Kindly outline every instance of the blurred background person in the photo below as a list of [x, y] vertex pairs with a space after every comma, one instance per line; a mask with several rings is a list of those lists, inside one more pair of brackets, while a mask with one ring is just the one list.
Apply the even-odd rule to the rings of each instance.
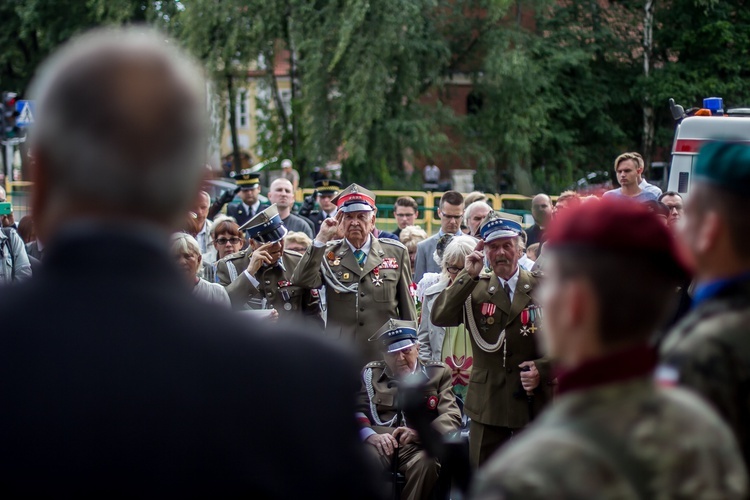
[[396, 237], [400, 239], [400, 234], [403, 229], [410, 226], [414, 226], [418, 215], [418, 211], [419, 207], [417, 203], [412, 197], [406, 196], [402, 196], [397, 199], [394, 205], [393, 212], [398, 227], [393, 233]]
[[422, 313], [418, 329], [419, 347], [419, 355], [422, 360], [442, 361], [451, 367], [453, 391], [458, 397], [465, 398], [473, 360], [471, 343], [464, 325], [441, 327], [433, 324], [430, 317], [433, 303], [439, 294], [452, 284], [458, 274], [463, 270], [466, 256], [472, 253], [478, 242], [476, 238], [466, 235], [453, 237], [443, 253], [440, 280], [425, 290], [422, 305]]
[[581, 199], [580, 195], [576, 191], [568, 190], [561, 193], [558, 198], [553, 209], [553, 215], [557, 215], [567, 209], [572, 208], [578, 207], [581, 203]]
[[227, 215], [233, 218], [240, 227], [262, 210], [268, 207], [268, 203], [261, 202], [260, 198], [260, 174], [247, 171], [243, 171], [235, 177], [236, 183], [240, 188], [238, 195], [240, 199], [240, 203], [236, 204], [228, 204], [226, 211]]
[[664, 204], [655, 200], [651, 200], [644, 203], [644, 205], [649, 212], [653, 213], [666, 225], [668, 225], [668, 220], [670, 212], [669, 208]]
[[[28, 136], [34, 185], [31, 205], [39, 238], [46, 244], [45, 271], [0, 300], [3, 329], [0, 338], [1, 399], [5, 405], [0, 415], [0, 481], [6, 496], [94, 496], [117, 489], [117, 496], [222, 496], [243, 494], [279, 498], [372, 498], [374, 487], [358, 436], [352, 384], [360, 370], [347, 354], [305, 334], [265, 327], [262, 332], [221, 308], [197, 300], [170, 255], [170, 238], [197, 197], [207, 149], [206, 82], [197, 66], [163, 34], [134, 28], [96, 31], [65, 44], [38, 70], [28, 96], [36, 101], [34, 126]], [[262, 408], [273, 408], [273, 424], [284, 430], [284, 447], [276, 433], [259, 431], [268, 427], [269, 413]], [[290, 467], [290, 456], [310, 457], [304, 467]], [[299, 391], [301, 379], [327, 380]], [[312, 407], [302, 426], [299, 409]]]
[[288, 231], [299, 231], [305, 233], [308, 237], [313, 238], [313, 230], [314, 224], [307, 219], [296, 215], [291, 212], [294, 205], [294, 192], [293, 187], [290, 181], [284, 178], [280, 178], [273, 181], [269, 189], [268, 198], [271, 204], [275, 204], [282, 222]]
[[281, 163], [282, 170], [280, 176], [280, 177], [289, 181], [293, 187], [293, 191], [296, 192], [299, 187], [300, 176], [298, 171], [293, 168], [293, 162], [289, 159], [284, 159]]
[[196, 219], [195, 224], [198, 229], [195, 238], [201, 250], [201, 254], [205, 254], [210, 246], [210, 230], [212, 221], [207, 219], [208, 211], [211, 204], [210, 195], [204, 191], [200, 191], [196, 201], [191, 211], [196, 214]]
[[658, 193], [652, 189], [644, 190], [639, 183], [643, 182], [642, 175], [644, 168], [643, 159], [639, 153], [630, 152], [622, 154], [616, 158], [614, 165], [617, 181], [621, 187], [605, 192], [602, 198], [608, 198], [613, 197], [641, 202], [657, 199], [660, 193], [660, 189]]
[[467, 207], [472, 204], [478, 201], [481, 201], [489, 205], [488, 201], [488, 197], [483, 193], [479, 191], [474, 191], [466, 195], [464, 199], [464, 205]]
[[[337, 207], [331, 200], [336, 196], [342, 187], [342, 183], [338, 180], [324, 179], [319, 179], [313, 184], [317, 193], [317, 201], [319, 209], [311, 212], [307, 218], [314, 223], [314, 233], [317, 234], [324, 219], [334, 217], [337, 212]], [[302, 208], [299, 213], [303, 215]]]
[[532, 206], [531, 208], [532, 216], [535, 222], [531, 227], [526, 230], [527, 236], [527, 244], [530, 245], [544, 241], [544, 236], [547, 225], [551, 219], [553, 208], [553, 204], [551, 199], [547, 194], [541, 193], [535, 196], [532, 200]]
[[531, 271], [535, 263], [534, 260], [530, 259], [527, 253], [526, 246], [527, 248], [527, 234], [523, 229], [520, 234], [519, 248], [522, 253], [519, 259], [518, 264], [520, 267], [528, 271]]
[[[12, 227], [17, 228], [17, 226], [11, 206], [11, 213], [0, 216], [0, 227]], [[7, 194], [4, 188], [0, 186], [0, 203], [4, 203], [7, 202]]]
[[24, 243], [28, 245], [30, 243], [36, 240], [36, 235], [33, 222], [33, 219], [31, 215], [26, 215], [22, 217], [18, 223], [18, 227], [17, 231]]
[[668, 224], [671, 228], [675, 229], [684, 212], [684, 202], [682, 197], [679, 193], [672, 191], [667, 191], [658, 198], [658, 201], [664, 204], [668, 207], [669, 211]]
[[[241, 250], [244, 244], [244, 237], [239, 233], [238, 226], [232, 218], [221, 214], [214, 219], [210, 232], [211, 245], [203, 255], [203, 262], [210, 265], [229, 254]], [[237, 233], [226, 237], [217, 245], [216, 239], [220, 237], [222, 233], [233, 233], [232, 228], [233, 226]], [[240, 239], [239, 243], [232, 237]], [[226, 222], [232, 223], [227, 226]], [[220, 247], [224, 247], [222, 251]]]
[[446, 234], [455, 235], [459, 235], [463, 234], [460, 228], [463, 218], [464, 212], [464, 202], [463, 197], [458, 191], [448, 191], [442, 195], [437, 213], [441, 225], [438, 232], [418, 244], [415, 262], [414, 282], [419, 283], [425, 273], [440, 273], [440, 268], [439, 263], [434, 260], [433, 257], [439, 238]]
[[312, 243], [312, 239], [302, 232], [289, 231], [284, 238], [284, 245], [286, 250], [303, 254]]
[[477, 200], [468, 205], [465, 211], [464, 222], [468, 230], [468, 235], [476, 237], [478, 234], [480, 224], [491, 210], [491, 207], [487, 204], [485, 200]]
[[189, 284], [192, 288], [193, 295], [200, 300], [206, 302], [229, 308], [230, 304], [229, 296], [223, 286], [216, 283], [209, 282], [199, 277], [198, 274], [202, 267], [202, 256], [197, 241], [191, 236], [185, 233], [177, 233], [172, 237], [171, 246], [172, 256]]
[[539, 253], [540, 243], [535, 243], [531, 245], [530, 244], [526, 251], [527, 256], [533, 261], [536, 261], [539, 255]]
[[32, 275], [32, 270], [31, 263], [27, 254], [25, 244], [14, 228], [9, 226], [1, 227], [0, 236], [0, 285], [8, 285], [22, 282], [28, 280]]
[[409, 255], [412, 272], [414, 271], [414, 267], [416, 256], [418, 243], [428, 238], [426, 232], [421, 228], [417, 226], [408, 226], [401, 230], [399, 239], [406, 247], [409, 253]]

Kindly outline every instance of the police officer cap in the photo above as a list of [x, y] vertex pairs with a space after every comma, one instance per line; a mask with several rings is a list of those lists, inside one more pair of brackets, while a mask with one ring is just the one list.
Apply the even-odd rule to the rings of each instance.
[[253, 189], [259, 186], [259, 182], [260, 174], [252, 172], [248, 169], [244, 169], [238, 173], [234, 172], [230, 173], [230, 177], [234, 178], [237, 185], [244, 189]]
[[487, 243], [500, 238], [505, 238], [519, 236], [522, 230], [521, 222], [522, 217], [507, 213], [496, 211], [490, 211], [480, 225], [479, 231], [482, 239]]
[[287, 230], [283, 224], [278, 212], [276, 204], [273, 204], [253, 217], [239, 228], [241, 230], [246, 230], [248, 236], [258, 242], [263, 243], [276, 242], [282, 240], [287, 233]]
[[555, 219], [548, 230], [545, 248], [552, 250], [564, 248], [593, 250], [598, 253], [622, 255], [629, 259], [636, 255], [653, 263], [668, 274], [678, 279], [686, 278], [690, 274], [689, 267], [674, 238], [662, 219], [640, 204], [629, 201], [603, 199], [600, 203], [589, 203], [567, 210]]
[[741, 195], [750, 195], [750, 144], [744, 143], [719, 141], [709, 143], [702, 147], [695, 163], [694, 172], [694, 180], [704, 182]]
[[339, 193], [336, 197], [331, 200], [337, 206], [340, 211], [344, 213], [360, 211], [374, 211], [375, 207], [375, 194], [361, 186], [356, 184], [352, 184]]
[[331, 194], [336, 193], [340, 190], [342, 186], [341, 182], [337, 180], [327, 179], [320, 179], [314, 182], [314, 186], [320, 194], [324, 194], [331, 193]]
[[396, 352], [411, 347], [417, 343], [417, 327], [416, 322], [403, 320], [389, 319], [373, 336], [368, 339], [371, 342], [381, 342], [381, 348], [384, 352], [391, 353]]

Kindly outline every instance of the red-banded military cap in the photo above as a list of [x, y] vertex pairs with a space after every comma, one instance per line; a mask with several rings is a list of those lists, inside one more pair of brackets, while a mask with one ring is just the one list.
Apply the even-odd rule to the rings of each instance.
[[352, 184], [339, 193], [336, 197], [331, 200], [338, 208], [342, 212], [371, 211], [375, 211], [375, 194], [372, 192], [356, 184]]
[[563, 248], [588, 249], [608, 254], [619, 254], [644, 257], [656, 264], [667, 273], [678, 278], [689, 277], [690, 268], [674, 237], [665, 224], [657, 216], [638, 203], [626, 200], [612, 200], [604, 199], [599, 203], [587, 203], [564, 212], [552, 222], [547, 233], [545, 248], [550, 250]]

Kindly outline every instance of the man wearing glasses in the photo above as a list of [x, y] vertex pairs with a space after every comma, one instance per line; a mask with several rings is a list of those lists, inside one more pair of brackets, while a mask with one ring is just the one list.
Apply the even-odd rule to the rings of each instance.
[[418, 204], [412, 197], [404, 196], [397, 199], [394, 205], [394, 214], [398, 227], [393, 233], [395, 235], [400, 238], [400, 233], [405, 227], [415, 225], [415, 221], [418, 215]]
[[445, 234], [458, 235], [462, 234], [460, 226], [464, 213], [464, 202], [463, 197], [458, 191], [448, 191], [441, 197], [438, 210], [438, 215], [441, 222], [441, 228], [438, 233], [423, 241], [417, 245], [417, 252], [415, 263], [414, 282], [417, 283], [421, 280], [425, 273], [438, 273], [441, 271], [440, 266], [435, 260], [433, 256], [440, 238]]

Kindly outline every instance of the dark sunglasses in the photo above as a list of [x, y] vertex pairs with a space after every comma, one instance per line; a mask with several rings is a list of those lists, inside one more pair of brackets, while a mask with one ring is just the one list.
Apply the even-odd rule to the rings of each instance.
[[228, 242], [232, 244], [237, 244], [241, 242], [242, 240], [238, 237], [233, 237], [228, 239], [226, 238], [219, 238], [215, 241], [220, 245], [226, 245], [227, 243]]
[[446, 268], [447, 271], [452, 274], [456, 274], [463, 270], [463, 267], [450, 266]]

